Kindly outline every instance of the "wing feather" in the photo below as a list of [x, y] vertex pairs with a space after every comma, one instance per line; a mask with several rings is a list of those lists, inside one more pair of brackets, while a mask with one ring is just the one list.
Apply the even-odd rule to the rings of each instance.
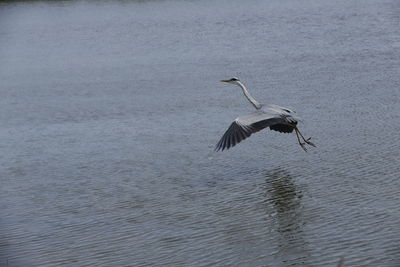
[[280, 114], [276, 114], [261, 112], [260, 111], [247, 115], [241, 116], [235, 119], [235, 121], [231, 124], [217, 144], [215, 148], [216, 151], [227, 149], [236, 145], [242, 141], [247, 138], [252, 134], [257, 132], [267, 127], [268, 127], [286, 122], [288, 122], [287, 117]]

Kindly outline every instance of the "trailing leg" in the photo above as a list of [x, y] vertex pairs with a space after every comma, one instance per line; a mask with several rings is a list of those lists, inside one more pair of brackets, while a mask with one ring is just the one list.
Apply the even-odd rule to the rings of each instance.
[[305, 143], [302, 143], [299, 137], [298, 129], [295, 127], [295, 129], [294, 127], [295, 131], [299, 144], [306, 153], [307, 151], [307, 149], [305, 147]]
[[309, 145], [314, 146], [312, 147], [316, 147], [316, 145], [310, 141], [311, 137], [307, 139], [305, 139], [303, 135], [301, 133], [297, 127], [295, 128], [296, 132], [297, 133], [298, 133], [304, 141], [306, 143]]

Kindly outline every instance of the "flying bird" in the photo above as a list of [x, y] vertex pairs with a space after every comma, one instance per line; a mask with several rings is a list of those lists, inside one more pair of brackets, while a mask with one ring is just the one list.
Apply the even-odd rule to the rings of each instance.
[[250, 135], [268, 127], [272, 130], [278, 131], [284, 133], [290, 133], [295, 131], [298, 142], [302, 149], [307, 152], [306, 144], [311, 146], [316, 147], [310, 140], [311, 138], [306, 139], [299, 130], [297, 126], [299, 120], [297, 119], [292, 110], [273, 104], [261, 104], [252, 97], [242, 82], [238, 78], [234, 77], [228, 80], [220, 80], [223, 82], [233, 84], [238, 86], [243, 90], [244, 95], [255, 108], [257, 110], [250, 114], [237, 117], [224, 134], [214, 149], [217, 151], [227, 149], [234, 146], [250, 136]]

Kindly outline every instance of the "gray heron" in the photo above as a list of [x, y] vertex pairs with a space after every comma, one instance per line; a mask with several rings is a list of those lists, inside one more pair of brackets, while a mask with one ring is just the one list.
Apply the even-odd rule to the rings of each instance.
[[311, 138], [306, 139], [299, 130], [297, 126], [299, 119], [294, 115], [294, 111], [274, 104], [261, 104], [252, 97], [242, 82], [238, 78], [234, 77], [228, 80], [220, 80], [223, 82], [233, 84], [239, 86], [242, 90], [244, 95], [255, 108], [257, 110], [250, 114], [237, 117], [224, 134], [214, 149], [217, 151], [227, 149], [234, 146], [250, 136], [250, 135], [268, 127], [273, 130], [283, 133], [290, 133], [295, 131], [299, 145], [301, 146], [303, 150], [307, 152], [306, 144], [315, 147], [315, 146], [310, 140]]

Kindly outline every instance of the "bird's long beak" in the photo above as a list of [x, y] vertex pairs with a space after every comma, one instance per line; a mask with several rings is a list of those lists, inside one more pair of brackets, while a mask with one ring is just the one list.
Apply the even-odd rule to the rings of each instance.
[[220, 82], [229, 82], [229, 80], [220, 80]]

